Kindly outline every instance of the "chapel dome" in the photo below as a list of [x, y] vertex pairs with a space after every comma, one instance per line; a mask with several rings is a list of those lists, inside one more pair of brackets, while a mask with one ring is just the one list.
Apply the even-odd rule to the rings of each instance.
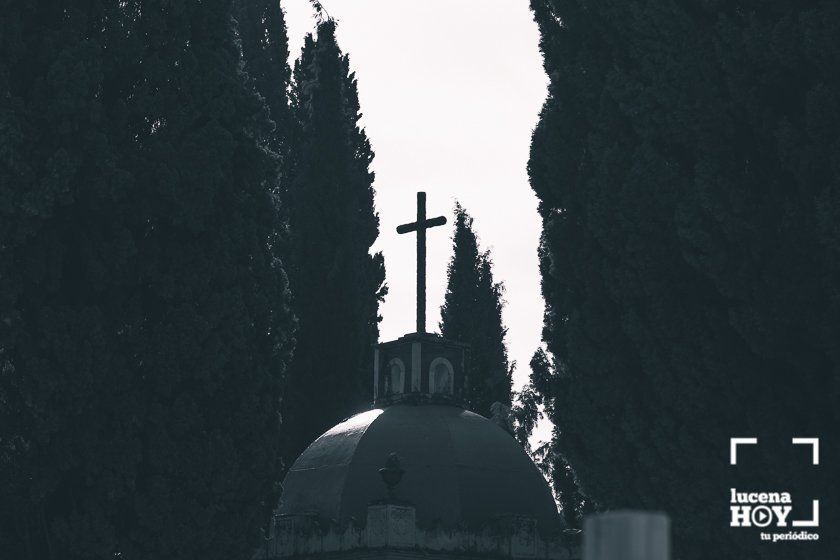
[[387, 491], [378, 471], [392, 452], [398, 455], [404, 474], [394, 491], [394, 498], [414, 506], [418, 525], [451, 527], [460, 526], [480, 526], [508, 516], [520, 516], [534, 518], [541, 529], [550, 530], [558, 529], [561, 523], [548, 485], [528, 455], [511, 435], [490, 420], [459, 407], [442, 404], [396, 404], [361, 413], [335, 426], [312, 443], [295, 462], [286, 476], [278, 513], [282, 515], [314, 514], [335, 522], [364, 521], [369, 504], [386, 499]]

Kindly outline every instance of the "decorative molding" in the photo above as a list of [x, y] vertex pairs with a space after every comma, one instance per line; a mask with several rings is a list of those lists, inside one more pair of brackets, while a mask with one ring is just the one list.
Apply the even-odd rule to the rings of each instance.
[[412, 362], [411, 373], [412, 379], [411, 392], [421, 392], [421, 350], [422, 346], [421, 342], [412, 342], [411, 347], [411, 354]]
[[481, 527], [418, 527], [415, 508], [407, 504], [376, 503], [368, 506], [365, 524], [350, 523], [343, 526], [312, 515], [276, 516], [272, 529], [271, 536], [255, 554], [252, 560], [316, 560], [326, 558], [390, 558], [447, 559], [451, 558], [474, 559], [480, 558], [517, 559], [572, 560], [580, 558], [580, 549], [562, 532], [544, 534], [538, 531], [534, 520], [525, 516], [504, 517]]

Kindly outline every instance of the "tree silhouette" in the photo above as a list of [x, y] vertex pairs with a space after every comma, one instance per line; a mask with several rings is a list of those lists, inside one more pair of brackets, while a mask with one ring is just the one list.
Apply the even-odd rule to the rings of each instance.
[[460, 204], [455, 204], [455, 228], [453, 236], [453, 254], [447, 270], [447, 289], [441, 311], [440, 331], [443, 337], [470, 345], [470, 356], [468, 396], [472, 410], [490, 416], [490, 406], [497, 401], [510, 406], [512, 367], [508, 360], [505, 338], [507, 330], [502, 321], [503, 285], [494, 281], [492, 273], [492, 262], [489, 251], [479, 252], [477, 238], [473, 228], [473, 220]]
[[289, 191], [289, 247], [288, 268], [294, 308], [300, 322], [295, 352], [288, 376], [287, 398], [284, 402], [284, 419], [295, 428], [289, 437], [287, 460], [291, 461], [320, 434], [341, 420], [369, 406], [371, 399], [370, 379], [374, 346], [378, 338], [378, 305], [384, 296], [384, 263], [381, 253], [371, 255], [369, 251], [378, 234], [378, 217], [374, 210], [372, 185], [374, 176], [369, 167], [374, 155], [364, 131], [357, 124], [361, 117], [355, 76], [349, 69], [349, 58], [341, 52], [336, 40], [334, 20], [319, 23], [316, 37], [308, 35], [294, 73], [293, 108], [300, 130], [300, 140], [296, 143], [295, 172]]
[[[743, 558], [755, 551], [754, 533], [729, 528], [728, 509], [709, 500], [740, 484], [756, 488], [787, 488], [803, 498], [837, 490], [837, 481], [807, 467], [789, 448], [792, 432], [828, 434], [837, 423], [840, 314], [838, 286], [838, 169], [834, 150], [840, 138], [837, 65], [840, 52], [839, 6], [831, 2], [590, 3], [573, 0], [532, 0], [550, 87], [532, 143], [529, 171], [544, 224], [541, 264], [546, 305], [544, 339], [568, 377], [552, 418], [563, 432], [563, 449], [587, 493], [606, 508], [631, 507], [665, 510], [671, 514], [678, 558]], [[752, 434], [764, 442], [737, 471], [728, 464], [727, 441], [738, 434]], [[765, 547], [762, 558], [813, 557], [813, 548]]]
[[249, 556], [256, 546], [266, 510], [272, 506], [281, 472], [279, 406], [281, 382], [292, 328], [283, 273], [276, 256], [277, 214], [270, 191], [277, 159], [266, 147], [271, 126], [265, 107], [243, 72], [229, 3], [217, 0], [195, 4], [148, 0], [139, 2], [25, 3], [3, 11], [2, 65], [3, 121], [14, 134], [4, 134], [0, 194], [0, 411], [0, 486], [4, 505], [0, 510], [0, 556], [12, 558], [224, 558]]

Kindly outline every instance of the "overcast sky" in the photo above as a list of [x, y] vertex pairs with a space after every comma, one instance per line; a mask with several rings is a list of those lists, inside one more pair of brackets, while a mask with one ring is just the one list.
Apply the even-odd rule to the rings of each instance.
[[[427, 330], [436, 332], [446, 281], [445, 272], [451, 249], [452, 209], [457, 198], [474, 218], [481, 246], [492, 250], [495, 278], [506, 284], [505, 322], [509, 329], [508, 342], [511, 357], [518, 365], [514, 378], [517, 389], [527, 380], [529, 358], [540, 344], [543, 304], [540, 292], [537, 251], [540, 228], [536, 198], [528, 184], [526, 168], [531, 134], [546, 94], [547, 78], [542, 70], [537, 30], [526, 0], [465, 1], [461, 0], [323, 0], [324, 7], [338, 22], [337, 37], [358, 79], [364, 126], [375, 151], [376, 207], [380, 217], [380, 236], [374, 248], [384, 252], [389, 294], [382, 309], [381, 340], [391, 340], [415, 329], [415, 235], [397, 235], [396, 225], [414, 220], [416, 190], [428, 192], [428, 216], [447, 215], [448, 225], [428, 231], [428, 277]], [[292, 56], [298, 58], [305, 34], [314, 29], [313, 11], [308, 0], [283, 0]]]

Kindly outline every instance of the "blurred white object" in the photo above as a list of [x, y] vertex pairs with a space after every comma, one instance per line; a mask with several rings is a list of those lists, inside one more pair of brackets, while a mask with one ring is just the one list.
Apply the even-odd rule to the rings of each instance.
[[585, 519], [583, 534], [583, 560], [670, 560], [670, 521], [666, 513], [620, 510], [589, 516]]

